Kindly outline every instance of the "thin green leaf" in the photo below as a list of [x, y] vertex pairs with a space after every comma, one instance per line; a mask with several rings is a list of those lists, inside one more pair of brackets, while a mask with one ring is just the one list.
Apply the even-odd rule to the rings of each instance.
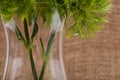
[[34, 38], [38, 31], [38, 26], [36, 18], [34, 21], [34, 27], [31, 38], [32, 40]]
[[28, 28], [27, 21], [28, 20], [24, 19], [24, 31], [27, 44], [29, 44], [30, 41]]
[[15, 32], [18, 39], [24, 41], [24, 38], [18, 27], [16, 25], [15, 30]]
[[45, 55], [45, 51], [42, 39], [40, 37], [40, 41], [42, 49], [42, 57], [44, 60]]

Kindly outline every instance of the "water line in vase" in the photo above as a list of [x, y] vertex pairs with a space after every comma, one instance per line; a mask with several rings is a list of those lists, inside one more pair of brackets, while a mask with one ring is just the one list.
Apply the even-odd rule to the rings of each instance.
[[5, 26], [5, 24], [3, 18], [2, 19], [3, 25], [5, 33], [6, 41], [6, 58], [4, 71], [2, 80], [5, 80], [5, 78], [8, 66], [9, 54], [9, 38], [7, 30]]

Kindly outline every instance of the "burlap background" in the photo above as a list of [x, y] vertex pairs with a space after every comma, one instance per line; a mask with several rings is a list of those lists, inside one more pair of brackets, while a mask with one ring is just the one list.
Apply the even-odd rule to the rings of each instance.
[[[120, 80], [120, 0], [114, 0], [112, 1], [113, 7], [111, 12], [109, 15], [109, 23], [106, 24], [104, 30], [96, 34], [97, 35], [93, 38], [90, 38], [86, 40], [83, 40], [79, 38], [67, 39], [64, 36], [63, 47], [63, 55], [65, 67], [67, 75], [68, 80]], [[2, 80], [2, 73], [4, 68], [5, 50], [5, 37], [3, 28], [1, 24], [0, 25], [0, 80]]]

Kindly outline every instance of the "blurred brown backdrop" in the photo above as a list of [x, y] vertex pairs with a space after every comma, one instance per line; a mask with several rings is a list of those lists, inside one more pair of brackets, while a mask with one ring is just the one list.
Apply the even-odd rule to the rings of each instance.
[[[79, 38], [67, 39], [64, 36], [63, 47], [63, 55], [65, 67], [67, 75], [68, 80], [120, 80], [120, 0], [113, 0], [112, 3], [113, 7], [111, 12], [109, 15], [109, 23], [106, 24], [104, 30], [96, 34], [97, 35], [93, 38], [90, 38], [86, 40], [83, 40]], [[5, 54], [5, 38], [4, 31], [1, 23], [0, 25], [0, 80], [2, 80], [2, 73], [4, 68]]]

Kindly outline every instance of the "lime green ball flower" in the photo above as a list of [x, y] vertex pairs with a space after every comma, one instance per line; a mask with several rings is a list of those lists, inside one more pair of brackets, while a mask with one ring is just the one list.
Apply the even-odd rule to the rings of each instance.
[[88, 35], [92, 35], [96, 32], [97, 32], [102, 29], [103, 26], [106, 21], [107, 23], [106, 13], [108, 13], [111, 7], [110, 0], [0, 0], [0, 16], [4, 17], [5, 20], [10, 20], [14, 15], [18, 15], [21, 19], [21, 20], [25, 20], [23, 19], [26, 18], [30, 25], [36, 15], [42, 16], [44, 23], [48, 24], [51, 23], [52, 17], [53, 12], [54, 14], [54, 9], [57, 8], [59, 14], [61, 19], [64, 18], [66, 18], [65, 22], [67, 22], [70, 17], [72, 20], [72, 27], [71, 25], [68, 32], [67, 32], [69, 37], [77, 36], [76, 35], [76, 34], [83, 38], [90, 36]]

